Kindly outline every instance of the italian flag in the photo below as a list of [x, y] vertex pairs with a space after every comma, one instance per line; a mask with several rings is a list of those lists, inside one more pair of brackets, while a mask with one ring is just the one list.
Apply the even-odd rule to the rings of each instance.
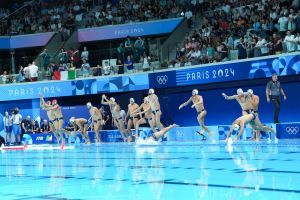
[[58, 71], [54, 72], [54, 80], [72, 80], [76, 79], [76, 72], [75, 70], [72, 70], [68, 71]]

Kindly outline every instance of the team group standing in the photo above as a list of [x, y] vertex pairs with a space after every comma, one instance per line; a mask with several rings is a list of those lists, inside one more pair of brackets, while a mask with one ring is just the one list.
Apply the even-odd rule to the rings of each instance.
[[[109, 107], [112, 117], [112, 123], [118, 128], [124, 142], [133, 142], [132, 128], [135, 130], [135, 142], [146, 143], [150, 143], [154, 141], [161, 141], [162, 137], [166, 137], [167, 131], [179, 125], [173, 124], [167, 127], [162, 124], [161, 119], [162, 112], [158, 96], [155, 93], [154, 89], [149, 89], [148, 94], [143, 100], [143, 104], [139, 105], [136, 103], [134, 98], [130, 98], [129, 101], [127, 113], [122, 114], [120, 106], [114, 97], [109, 98], [105, 95], [102, 95], [101, 104]], [[86, 106], [90, 114], [90, 118], [92, 122], [90, 127], [88, 119], [71, 117], [68, 123], [73, 127], [70, 129], [64, 127], [64, 117], [60, 106], [57, 100], [45, 101], [42, 95], [40, 95], [40, 107], [46, 111], [49, 121], [49, 126], [57, 141], [63, 145], [65, 142], [65, 134], [73, 136], [79, 131], [86, 144], [91, 143], [88, 133], [88, 129], [92, 127], [95, 133], [95, 143], [102, 143], [101, 136], [101, 131], [107, 120], [104, 119], [102, 107], [99, 109], [88, 102]], [[259, 118], [259, 106], [260, 100], [258, 95], [254, 94], [253, 90], [249, 89], [245, 92], [239, 87], [236, 94], [231, 96], [221, 93], [225, 100], [236, 100], [241, 108], [241, 116], [234, 120], [227, 135], [226, 140], [230, 144], [238, 140], [244, 132], [246, 126], [253, 128], [251, 140], [259, 141], [261, 136], [260, 131], [273, 134], [274, 143], [278, 142], [275, 130], [264, 125]], [[197, 111], [197, 120], [200, 126], [200, 130], [196, 132], [202, 137], [202, 140], [206, 140], [205, 132], [210, 136], [210, 140], [214, 142], [213, 133], [205, 124], [205, 118], [208, 113], [204, 105], [204, 100], [197, 89], [193, 89], [191, 97], [186, 101], [179, 105], [179, 110], [192, 103], [191, 107]], [[284, 100], [286, 100], [286, 96], [279, 82], [276, 74], [272, 74], [272, 80], [267, 84], [266, 91], [266, 97], [268, 102], [273, 102], [275, 108], [274, 117], [274, 123], [279, 123], [278, 117], [280, 108], [280, 95], [284, 95]], [[16, 140], [20, 145], [25, 128], [17, 125], [21, 123], [22, 116], [18, 113], [18, 109], [14, 109], [13, 116], [10, 118], [7, 111], [4, 117], [4, 133], [10, 133], [10, 125], [12, 125], [12, 131], [17, 135]], [[151, 128], [153, 134], [149, 137], [140, 137], [139, 132], [139, 126], [146, 124]], [[1, 143], [7, 142], [10, 138], [10, 134], [6, 134]], [[236, 133], [235, 139], [230, 139], [234, 132]], [[268, 143], [272, 142], [269, 134]]]

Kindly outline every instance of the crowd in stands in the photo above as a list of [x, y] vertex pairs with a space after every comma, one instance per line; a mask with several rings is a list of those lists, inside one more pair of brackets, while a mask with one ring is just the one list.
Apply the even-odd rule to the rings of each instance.
[[[240, 1], [236, 0], [199, 1], [191, 0], [158, 0], [154, 2], [147, 0], [139, 1], [117, 0], [82, 0], [68, 1], [64, 0], [56, 1], [39, 0], [30, 3], [23, 9], [24, 13], [19, 15], [11, 15], [5, 23], [1, 23], [1, 33], [8, 34], [13, 31], [19, 34], [32, 33], [30, 32], [59, 31], [68, 36], [73, 28], [88, 27], [150, 20], [181, 16], [185, 16], [192, 31], [187, 32], [183, 40], [183, 44], [178, 46], [174, 59], [170, 60], [168, 64], [164, 63], [167, 67], [178, 67], [256, 57], [298, 51], [300, 50], [300, 17], [299, 0], [244, 0]], [[125, 41], [119, 44], [114, 53], [116, 59], [94, 61], [86, 47], [81, 50], [73, 49], [66, 50], [62, 48], [58, 54], [56, 61], [45, 49], [40, 55], [42, 62], [41, 66], [45, 72], [48, 79], [55, 79], [55, 72], [81, 69], [82, 77], [129, 73], [136, 72], [137, 63], [141, 63], [143, 72], [151, 69], [151, 62], [158, 59], [150, 53], [150, 40], [141, 37], [133, 38], [128, 36]], [[38, 68], [32, 63], [26, 67], [19, 66], [19, 75], [15, 81], [5, 70], [1, 76], [2, 83], [29, 81], [36, 81]], [[203, 17], [200, 27], [193, 23], [194, 16], [200, 12]], [[0, 9], [0, 18], [6, 16], [11, 10]]]
[[[21, 7], [18, 11], [14, 12], [16, 10], [15, 6], [11, 9], [1, 9], [0, 12], [0, 35], [12, 35], [36, 33], [53, 31], [62, 33], [63, 38], [67, 37], [75, 28], [84, 28], [137, 22], [159, 19], [173, 18], [181, 16], [181, 13], [189, 10], [192, 6], [194, 1], [162, 0], [107, 0], [76, 0], [72, 1], [66, 0], [54, 0], [50, 1], [46, 0], [36, 0], [25, 3], [19, 7]], [[3, 17], [6, 20], [1, 20]]]
[[224, 1], [212, 1], [206, 4], [205, 8], [207, 11], [204, 15], [201, 28], [196, 28], [191, 32], [187, 32], [182, 46], [176, 49], [176, 58], [169, 63], [169, 67], [175, 67], [225, 61], [232, 59], [230, 54], [236, 50], [238, 57], [233, 59], [240, 59], [277, 54], [284, 52], [292, 52], [300, 50], [300, 12], [298, 0], [276, 0], [266, 1], [262, 0]]

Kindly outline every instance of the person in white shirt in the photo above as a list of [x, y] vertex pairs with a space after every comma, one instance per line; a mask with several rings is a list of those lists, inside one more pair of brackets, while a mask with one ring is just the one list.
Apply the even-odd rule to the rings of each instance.
[[12, 143], [11, 140], [12, 124], [12, 118], [6, 110], [4, 117], [3, 116], [4, 130], [5, 138], [5, 142], [7, 145], [9, 140], [11, 144]]
[[278, 20], [279, 27], [279, 31], [281, 34], [282, 35], [287, 29], [288, 18], [286, 16], [282, 15]]
[[147, 53], [144, 53], [144, 55], [141, 60], [143, 63], [143, 71], [148, 71], [150, 68], [150, 57], [145, 54]]
[[104, 76], [105, 75], [110, 75], [111, 71], [111, 65], [110, 67], [109, 62], [105, 62], [104, 65], [105, 66], [102, 66]]
[[81, 69], [83, 73], [83, 77], [88, 77], [90, 72], [90, 67], [89, 62], [88, 64], [86, 60], [83, 60], [83, 65], [82, 63]]
[[260, 56], [261, 53], [263, 55], [268, 53], [267, 41], [263, 38], [262, 37], [258, 37], [258, 40], [255, 46], [256, 50], [261, 52], [257, 54], [256, 52], [255, 55], [256, 56]]
[[294, 34], [293, 36], [290, 31], [287, 31], [287, 35], [285, 36], [284, 43], [285, 43], [287, 48], [287, 52], [291, 52], [295, 51], [297, 46], [296, 46]]
[[193, 14], [191, 10], [187, 10], [185, 13], [185, 16], [187, 20], [188, 26], [190, 29], [192, 26], [192, 22], [193, 24], [192, 20]]
[[84, 49], [81, 53], [81, 60], [85, 60], [88, 61], [89, 59], [88, 60], [89, 56], [89, 52], [87, 51], [87, 47], [84, 47]]
[[25, 67], [24, 70], [26, 76], [25, 79], [26, 82], [37, 81], [38, 77], [38, 65], [37, 67], [35, 62], [31, 62], [33, 63], [28, 65], [30, 66]]
[[297, 47], [296, 50], [299, 51], [300, 51], [300, 33], [298, 32], [294, 40], [295, 43]]
[[[21, 144], [21, 127], [20, 123], [21, 125], [22, 116], [23, 115], [19, 114], [19, 110], [20, 109], [16, 108], [13, 110], [12, 119], [12, 132], [14, 135], [17, 141], [15, 141], [19, 144]], [[16, 136], [17, 134], [17, 138]]]

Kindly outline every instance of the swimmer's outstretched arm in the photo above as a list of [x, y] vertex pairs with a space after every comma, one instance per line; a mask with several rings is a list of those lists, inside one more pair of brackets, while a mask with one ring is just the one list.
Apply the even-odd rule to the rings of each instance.
[[237, 98], [239, 96], [237, 95], [228, 96], [224, 93], [222, 93], [222, 96], [227, 100], [233, 100]]
[[133, 110], [131, 114], [135, 114], [137, 112], [141, 110], [144, 104], [143, 102], [137, 109]]
[[192, 98], [190, 98], [190, 99], [179, 106], [179, 110], [183, 108], [185, 106], [189, 104], [192, 100]]
[[139, 115], [143, 114], [144, 113], [145, 113], [151, 109], [150, 107], [146, 109], [141, 112], [137, 113]]
[[51, 107], [51, 105], [47, 105], [45, 102], [44, 98], [42, 94], [39, 94], [40, 98], [40, 106], [42, 109], [47, 110], [46, 108], [49, 107]]
[[109, 105], [110, 101], [108, 100], [104, 94], [102, 95], [101, 104], [105, 105]]

